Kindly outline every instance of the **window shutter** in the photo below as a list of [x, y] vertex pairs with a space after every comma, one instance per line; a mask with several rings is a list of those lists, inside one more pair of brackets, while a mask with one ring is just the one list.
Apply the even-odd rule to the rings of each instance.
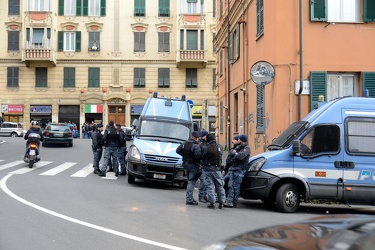
[[50, 39], [51, 37], [51, 28], [47, 28], [47, 39]]
[[264, 13], [263, 0], [257, 0], [257, 30], [256, 37], [260, 37], [264, 32]]
[[197, 30], [187, 30], [187, 50], [197, 50], [198, 48], [198, 40], [197, 36], [198, 36]]
[[60, 16], [64, 16], [64, 0], [59, 0], [58, 3], [58, 15]]
[[197, 3], [197, 0], [187, 0], [187, 3]]
[[160, 31], [158, 34], [158, 50], [159, 52], [163, 52], [164, 50], [163, 35], [162, 31], [161, 33]]
[[81, 50], [81, 31], [76, 31], [76, 47], [75, 51], [78, 52], [82, 51]]
[[256, 88], [257, 93], [256, 108], [257, 111], [256, 116], [257, 119], [256, 124], [256, 131], [260, 133], [264, 132], [265, 130], [264, 125], [264, 115], [265, 117], [264, 110], [264, 93], [265, 85], [258, 85], [257, 83]]
[[30, 28], [26, 28], [26, 41], [30, 41]]
[[76, 3], [76, 16], [82, 16], [82, 2], [81, 0], [77, 0]]
[[100, 16], [106, 16], [106, 0], [101, 0], [100, 7]]
[[167, 68], [163, 70], [165, 71], [164, 76], [165, 74], [164, 81], [164, 87], [169, 87], [170, 85], [170, 70], [171, 69]]
[[180, 50], [184, 50], [184, 30], [180, 30]]
[[145, 32], [140, 32], [140, 52], [145, 52]]
[[327, 79], [327, 72], [311, 72], [310, 75], [310, 110], [312, 111], [318, 102], [319, 95], [323, 95], [325, 101], [327, 98], [327, 93], [326, 89]]
[[191, 69], [192, 83], [192, 87], [197, 87], [197, 69], [195, 68], [196, 69]]
[[326, 11], [326, 0], [314, 0], [310, 1], [310, 20], [313, 21], [325, 21], [327, 20]]
[[229, 63], [233, 63], [234, 59], [233, 61], [233, 55], [234, 49], [233, 44], [234, 36], [233, 32], [231, 32], [229, 38]]
[[63, 44], [64, 38], [64, 32], [62, 31], [58, 31], [58, 51], [63, 51], [64, 48]]
[[237, 25], [236, 36], [236, 59], [238, 59], [240, 55], [240, 24]]
[[213, 68], [212, 71], [212, 89], [215, 89], [216, 87], [216, 68]]
[[204, 30], [201, 30], [200, 33], [200, 50], [204, 50]]
[[364, 0], [363, 5], [364, 10], [363, 11], [363, 21], [368, 22], [375, 22], [375, 1], [371, 0]]
[[19, 16], [20, 14], [20, 0], [9, 0], [8, 3], [9, 3], [8, 6], [8, 15], [15, 15]]
[[83, 0], [83, 16], [88, 16], [88, 0]]
[[369, 91], [369, 97], [375, 97], [375, 72], [363, 72], [362, 77], [363, 89], [368, 89]]

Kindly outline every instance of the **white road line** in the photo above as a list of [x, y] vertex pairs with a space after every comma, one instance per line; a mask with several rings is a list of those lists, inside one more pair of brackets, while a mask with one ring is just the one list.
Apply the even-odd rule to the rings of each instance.
[[23, 168], [10, 172], [10, 174], [24, 174], [34, 170], [42, 167], [51, 163], [53, 162], [51, 161], [40, 161], [36, 163], [35, 163], [33, 167], [34, 168], [28, 168], [28, 165], [27, 165]]
[[18, 201], [26, 205], [34, 208], [40, 211], [62, 219], [78, 224], [94, 229], [115, 235], [143, 243], [160, 247], [168, 249], [177, 250], [186, 250], [186, 249], [166, 244], [146, 239], [117, 231], [107, 228], [99, 226], [86, 222], [61, 214], [37, 205], [26, 200], [16, 195], [8, 189], [6, 183], [8, 179], [13, 175], [9, 174], [2, 179], [1, 178], [0, 186], [3, 191], [8, 195]]
[[3, 170], [16, 166], [22, 164], [27, 164], [22, 160], [17, 160], [19, 161], [14, 161], [0, 166], [0, 171]]
[[107, 172], [106, 175], [106, 177], [100, 177], [103, 179], [113, 180], [117, 180], [119, 178], [117, 177], [116, 177], [114, 172]]
[[70, 176], [73, 177], [86, 177], [90, 174], [93, 173], [93, 164], [89, 164], [77, 172]]
[[40, 174], [40, 175], [44, 175], [53, 176], [60, 173], [69, 168], [75, 165], [77, 163], [75, 162], [66, 162], [62, 164], [47, 171]]

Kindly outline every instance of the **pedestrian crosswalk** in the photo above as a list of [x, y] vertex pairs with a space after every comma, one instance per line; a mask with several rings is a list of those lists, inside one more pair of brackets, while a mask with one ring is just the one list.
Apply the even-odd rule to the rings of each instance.
[[[85, 166], [79, 166], [77, 162], [65, 162], [57, 165], [52, 161], [40, 161], [34, 164], [33, 168], [29, 168], [27, 164], [23, 160], [19, 160], [8, 162], [4, 160], [0, 160], [0, 173], [3, 171], [7, 171], [11, 174], [25, 174], [37, 170], [46, 169], [41, 173], [38, 174], [41, 176], [55, 176], [73, 168], [79, 170], [75, 172], [69, 177], [84, 178], [90, 175], [94, 175], [93, 172], [93, 164], [88, 164]], [[115, 180], [118, 179], [113, 172], [109, 172], [106, 177], [100, 177], [103, 179]]]

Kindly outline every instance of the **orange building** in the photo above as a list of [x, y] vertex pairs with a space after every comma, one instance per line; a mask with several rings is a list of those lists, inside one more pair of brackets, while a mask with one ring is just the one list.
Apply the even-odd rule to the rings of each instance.
[[[307, 1], [303, 0], [286, 1], [274, 0], [216, 0], [217, 8], [217, 33], [214, 39], [217, 55], [217, 84], [218, 88], [217, 119], [217, 135], [221, 144], [229, 147], [233, 135], [243, 133], [249, 135], [249, 144], [254, 155], [265, 151], [268, 144], [273, 140], [292, 123], [302, 118], [310, 112], [318, 101], [319, 96], [326, 101], [339, 97], [351, 95], [375, 97], [375, 0], [332, 0], [328, 1], [322, 0]], [[251, 66], [258, 61], [266, 61], [273, 65], [275, 74], [273, 81], [266, 85], [256, 85], [250, 75]]]

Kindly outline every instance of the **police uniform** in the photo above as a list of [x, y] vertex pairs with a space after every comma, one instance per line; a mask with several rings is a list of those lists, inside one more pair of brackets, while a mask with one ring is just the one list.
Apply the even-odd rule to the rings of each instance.
[[219, 203], [219, 209], [221, 209], [225, 200], [225, 193], [223, 185], [223, 181], [221, 171], [221, 166], [223, 151], [222, 146], [217, 144], [214, 135], [208, 134], [206, 138], [207, 142], [207, 146], [204, 149], [202, 156], [204, 165], [203, 170], [206, 185], [207, 189], [208, 199], [210, 203], [207, 207], [213, 209], [216, 207], [214, 205], [216, 198], [215, 194], [216, 192]]
[[118, 166], [117, 151], [119, 143], [119, 134], [117, 130], [114, 126], [114, 122], [110, 120], [109, 125], [109, 126], [105, 131], [103, 136], [103, 140], [105, 148], [104, 155], [104, 163], [102, 169], [102, 173], [98, 175], [105, 177], [106, 175], [106, 169], [109, 165], [112, 157], [112, 166], [115, 173], [117, 177], [119, 173], [118, 168]]
[[[199, 177], [199, 189], [198, 187], [199, 195], [199, 202], [205, 203], [208, 201], [206, 187], [207, 189], [205, 181], [204, 173], [202, 170], [202, 174]], [[199, 144], [201, 148], [202, 152], [207, 145], [206, 136], [208, 135], [208, 131], [204, 130], [201, 131], [201, 136]]]
[[93, 125], [92, 140], [92, 150], [94, 158], [93, 161], [94, 174], [100, 174], [101, 172], [99, 167], [99, 163], [102, 157], [103, 145], [103, 140], [101, 132], [99, 129], [100, 128], [104, 127], [103, 126], [102, 124], [97, 124], [99, 125]]
[[227, 207], [237, 207], [237, 201], [239, 197], [240, 192], [240, 188], [244, 174], [245, 174], [246, 168], [247, 163], [250, 156], [250, 148], [247, 144], [248, 137], [242, 133], [239, 137], [241, 144], [238, 145], [235, 150], [234, 156], [232, 157], [231, 164], [229, 171], [229, 175], [228, 189], [227, 200], [224, 206]]
[[200, 132], [194, 131], [192, 134], [191, 138], [181, 145], [176, 149], [176, 153], [182, 156], [183, 166], [186, 172], [187, 180], [188, 178], [188, 183], [186, 193], [186, 205], [198, 205], [198, 203], [193, 197], [193, 193], [196, 180], [196, 175], [202, 158], [201, 149], [198, 143], [199, 133]]

